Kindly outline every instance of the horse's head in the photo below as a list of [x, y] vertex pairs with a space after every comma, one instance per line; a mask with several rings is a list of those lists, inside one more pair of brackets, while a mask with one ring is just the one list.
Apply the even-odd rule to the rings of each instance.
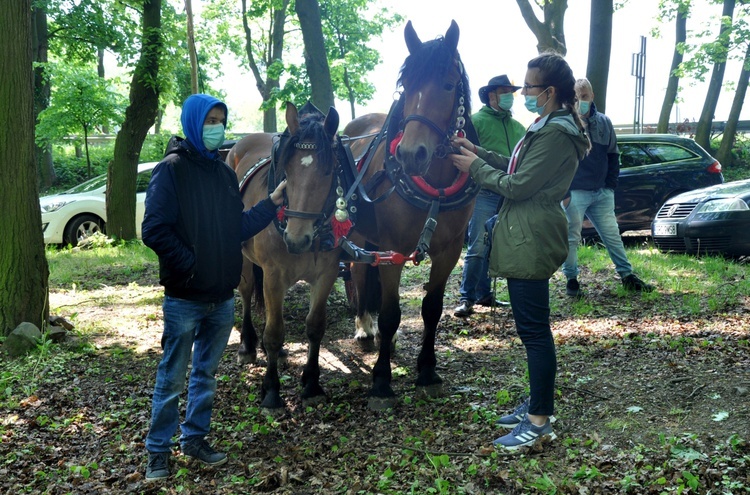
[[286, 225], [283, 236], [289, 252], [296, 255], [310, 250], [317, 231], [327, 219], [327, 209], [333, 210], [328, 203], [335, 202], [336, 174], [333, 173], [337, 163], [336, 147], [338, 143], [337, 133], [339, 122], [339, 116], [336, 110], [331, 106], [327, 117], [311, 104], [307, 104], [299, 110], [291, 103], [287, 103], [286, 116], [288, 137], [282, 140], [279, 151], [276, 176], [278, 180], [285, 177], [288, 183], [285, 192], [285, 207]]
[[395, 151], [396, 158], [408, 175], [425, 175], [434, 155], [444, 157], [450, 149], [450, 137], [458, 130], [462, 129], [470, 109], [468, 81], [457, 48], [459, 33], [458, 25], [453, 20], [444, 37], [422, 43], [409, 20], [405, 29], [405, 38], [409, 54], [402, 67], [398, 83], [403, 87], [403, 135]]

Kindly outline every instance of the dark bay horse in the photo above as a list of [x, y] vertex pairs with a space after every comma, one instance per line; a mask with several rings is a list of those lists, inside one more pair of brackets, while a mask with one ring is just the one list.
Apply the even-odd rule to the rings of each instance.
[[[359, 247], [365, 240], [381, 249], [407, 255], [425, 249], [431, 260], [431, 268], [421, 311], [424, 325], [421, 351], [418, 358], [416, 386], [423, 392], [434, 396], [440, 392], [442, 380], [436, 372], [435, 342], [436, 330], [443, 310], [443, 298], [447, 280], [461, 254], [466, 227], [472, 212], [478, 186], [466, 175], [458, 172], [447, 156], [451, 152], [450, 137], [458, 132], [463, 132], [476, 143], [476, 135], [470, 121], [470, 90], [457, 47], [460, 32], [454, 20], [444, 36], [422, 43], [410, 21], [405, 27], [405, 38], [409, 53], [401, 69], [398, 82], [403, 90], [398, 104], [391, 110], [390, 119], [382, 114], [365, 115], [352, 121], [342, 132], [352, 138], [352, 154], [360, 157], [372, 142], [381, 144], [368, 151], [369, 166], [362, 181], [373, 203], [359, 203], [359, 219], [350, 238]], [[391, 386], [391, 345], [400, 323], [399, 287], [403, 263], [378, 265], [381, 289], [378, 318], [379, 354], [374, 369], [369, 405], [374, 410], [393, 406], [396, 399]], [[375, 335], [368, 303], [374, 295], [367, 289], [373, 286], [366, 281], [366, 265], [353, 264], [352, 275], [357, 292], [356, 338], [364, 339]], [[353, 138], [380, 131], [380, 135], [371, 142]]]
[[265, 198], [284, 177], [287, 181], [285, 204], [279, 222], [274, 222], [242, 246], [245, 259], [239, 291], [243, 301], [242, 337], [238, 356], [241, 362], [255, 363], [258, 339], [251, 317], [251, 300], [265, 304], [265, 327], [261, 341], [267, 355], [267, 367], [261, 390], [262, 407], [270, 409], [283, 408], [278, 371], [279, 356], [284, 340], [283, 303], [287, 290], [300, 279], [310, 283], [310, 307], [304, 324], [309, 343], [307, 358], [302, 377], [304, 401], [325, 398], [325, 393], [319, 383], [319, 351], [326, 324], [326, 302], [338, 274], [339, 249], [326, 249], [326, 238], [337, 197], [337, 153], [340, 143], [337, 133], [339, 122], [338, 113], [332, 107], [326, 117], [310, 104], [299, 109], [288, 102], [286, 110], [287, 131], [280, 136], [267, 133], [250, 134], [239, 141], [228, 153], [226, 161], [236, 172], [243, 185], [243, 201], [246, 209]]

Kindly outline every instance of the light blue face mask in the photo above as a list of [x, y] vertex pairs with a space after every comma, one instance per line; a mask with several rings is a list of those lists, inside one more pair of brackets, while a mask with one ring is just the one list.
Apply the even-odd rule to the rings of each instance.
[[549, 101], [549, 98], [543, 106], [538, 106], [537, 101], [538, 103], [538, 97], [545, 93], [549, 88], [548, 88], [538, 95], [534, 96], [535, 95], [525, 95], [525, 106], [528, 111], [541, 115], [546, 105]]
[[584, 115], [586, 115], [589, 111], [591, 106], [591, 102], [583, 100], [579, 100], [578, 105], [579, 114], [583, 116]]
[[218, 149], [225, 139], [225, 130], [223, 124], [214, 124], [212, 125], [204, 125], [203, 128], [203, 138], [202, 136], [204, 146], [210, 151]]
[[505, 110], [510, 110], [513, 104], [514, 100], [514, 95], [511, 93], [504, 93], [499, 95], [498, 101], [498, 105], [500, 109]]

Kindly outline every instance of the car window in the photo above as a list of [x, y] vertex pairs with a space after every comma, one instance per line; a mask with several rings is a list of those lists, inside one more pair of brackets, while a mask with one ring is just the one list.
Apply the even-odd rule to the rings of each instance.
[[687, 149], [674, 145], [666, 143], [655, 143], [646, 145], [649, 153], [655, 157], [661, 162], [669, 162], [683, 160], [693, 158], [695, 155]]
[[107, 179], [107, 174], [102, 174], [78, 185], [77, 185], [62, 194], [71, 194], [87, 192], [95, 190], [101, 187], [106, 185]]
[[150, 181], [153, 170], [147, 170], [142, 172], [137, 175], [136, 192], [141, 193], [146, 192]]
[[639, 145], [634, 143], [619, 143], [618, 146], [621, 152], [621, 168], [626, 168], [651, 164], [655, 162], [650, 155]]

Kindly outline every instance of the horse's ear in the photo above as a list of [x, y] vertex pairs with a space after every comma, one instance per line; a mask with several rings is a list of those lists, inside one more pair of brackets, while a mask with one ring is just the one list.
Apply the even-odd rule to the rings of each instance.
[[340, 120], [339, 115], [336, 109], [332, 105], [325, 119], [324, 128], [328, 136], [333, 136], [337, 133], [339, 125]]
[[296, 134], [299, 128], [299, 123], [298, 112], [296, 106], [292, 102], [286, 101], [286, 112], [285, 116], [288, 129], [290, 134], [292, 135]]
[[452, 20], [451, 25], [447, 31], [445, 37], [445, 43], [455, 52], [457, 48], [459, 37], [459, 28], [455, 20]]
[[405, 30], [405, 38], [406, 44], [410, 54], [413, 54], [421, 48], [422, 43], [415, 30], [413, 26], [411, 21], [408, 21]]

